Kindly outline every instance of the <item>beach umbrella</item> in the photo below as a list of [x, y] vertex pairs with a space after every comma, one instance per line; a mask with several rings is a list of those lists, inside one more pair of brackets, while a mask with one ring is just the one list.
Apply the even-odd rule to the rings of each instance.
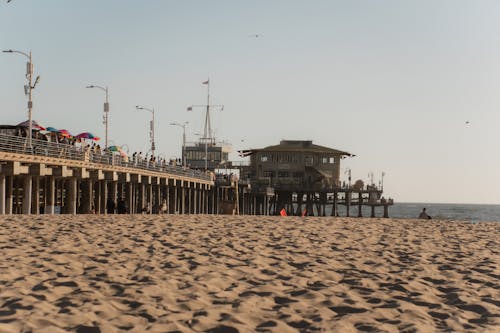
[[77, 138], [84, 139], [88, 139], [96, 141], [100, 140], [100, 138], [93, 135], [92, 133], [88, 132], [84, 132], [74, 136]]
[[72, 135], [69, 131], [65, 129], [62, 129], [58, 131], [63, 137], [72, 137]]
[[107, 149], [108, 151], [118, 153], [122, 156], [128, 156], [126, 152], [121, 148], [117, 146], [109, 146]]
[[[46, 128], [36, 121], [34, 120], [32, 120], [32, 129], [41, 130], [46, 130]], [[16, 126], [24, 127], [28, 128], [29, 126], [29, 120], [27, 120], [25, 121], [20, 123]]]
[[53, 127], [48, 127], [47, 126], [46, 131], [50, 132], [54, 132], [58, 133], [59, 131], [59, 130]]

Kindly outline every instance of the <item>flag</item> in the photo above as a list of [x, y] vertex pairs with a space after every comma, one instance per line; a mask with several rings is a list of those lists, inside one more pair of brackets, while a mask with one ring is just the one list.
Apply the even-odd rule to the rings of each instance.
[[209, 80], [202, 82], [202, 84], [209, 84]]
[[192, 107], [190, 106], [191, 107], [187, 107], [187, 111], [192, 111]]
[[286, 210], [284, 208], [280, 211], [280, 215], [283, 216], [287, 216]]

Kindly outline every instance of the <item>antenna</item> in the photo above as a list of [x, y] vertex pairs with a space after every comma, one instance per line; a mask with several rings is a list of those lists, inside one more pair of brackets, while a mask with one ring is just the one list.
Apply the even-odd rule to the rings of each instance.
[[203, 136], [202, 140], [206, 142], [209, 141], [212, 145], [215, 141], [211, 125], [211, 121], [210, 112], [213, 109], [218, 109], [223, 112], [224, 108], [224, 105], [216, 105], [210, 104], [210, 81], [208, 78], [207, 81], [202, 82], [202, 84], [207, 85], [207, 104], [203, 105], [192, 105], [187, 107], [187, 111], [191, 111], [195, 108], [205, 108], [205, 119]]

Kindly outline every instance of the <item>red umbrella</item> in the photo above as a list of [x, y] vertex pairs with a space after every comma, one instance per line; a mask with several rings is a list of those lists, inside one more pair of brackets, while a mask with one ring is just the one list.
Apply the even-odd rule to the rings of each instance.
[[64, 129], [61, 129], [57, 131], [64, 137], [72, 137], [72, 135], [69, 131]]

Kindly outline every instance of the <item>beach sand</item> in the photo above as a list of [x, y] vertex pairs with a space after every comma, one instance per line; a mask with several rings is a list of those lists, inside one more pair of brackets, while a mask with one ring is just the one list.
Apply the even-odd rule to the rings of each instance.
[[193, 215], [187, 216], [134, 216], [63, 215], [59, 216], [0, 216], [0, 332], [198, 332], [450, 332], [500, 332], [500, 223], [471, 223], [447, 221], [339, 218], [316, 218]]

